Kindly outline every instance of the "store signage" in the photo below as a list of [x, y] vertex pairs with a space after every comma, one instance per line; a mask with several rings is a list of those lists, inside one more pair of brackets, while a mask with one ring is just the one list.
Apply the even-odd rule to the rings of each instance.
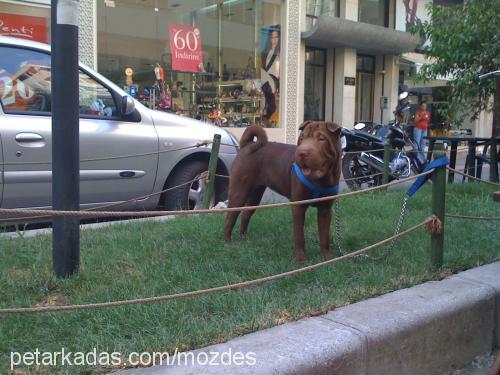
[[345, 77], [345, 83], [343, 84], [351, 86], [355, 86], [355, 81], [356, 81], [355, 77]]
[[4, 13], [0, 13], [0, 35], [15, 37], [46, 43], [48, 42], [48, 34], [47, 19], [42, 17], [37, 17]]
[[200, 72], [204, 70], [203, 67], [202, 48], [201, 35], [199, 29], [189, 25], [183, 24], [179, 24], [171, 22], [169, 25], [169, 33], [170, 47], [172, 55], [172, 69], [177, 71], [196, 72]]

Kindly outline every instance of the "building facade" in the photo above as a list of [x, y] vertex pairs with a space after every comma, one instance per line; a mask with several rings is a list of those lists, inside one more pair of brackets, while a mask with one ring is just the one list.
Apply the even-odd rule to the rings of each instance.
[[[426, 18], [425, 5], [429, 0], [127, 0], [80, 0], [80, 60], [102, 73], [148, 106], [228, 127], [238, 136], [251, 124], [265, 125], [270, 139], [295, 144], [300, 123], [308, 119], [334, 121], [349, 128], [358, 122], [372, 122], [387, 123], [392, 117], [400, 90], [411, 89], [413, 102], [438, 100], [439, 88], [446, 82], [437, 82], [426, 87], [416, 86], [410, 79], [424, 58], [414, 52], [419, 40], [408, 32], [408, 27]], [[0, 0], [0, 33], [46, 42], [50, 40], [50, 0]], [[488, 135], [488, 117], [475, 126], [477, 135]]]

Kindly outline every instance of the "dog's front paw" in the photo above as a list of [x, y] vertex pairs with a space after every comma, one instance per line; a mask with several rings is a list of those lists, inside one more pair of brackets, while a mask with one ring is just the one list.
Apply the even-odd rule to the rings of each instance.
[[329, 251], [324, 251], [323, 253], [325, 260], [328, 260], [333, 259], [333, 254]]
[[301, 264], [306, 262], [307, 260], [307, 258], [303, 254], [301, 255], [296, 255], [295, 260], [296, 263]]

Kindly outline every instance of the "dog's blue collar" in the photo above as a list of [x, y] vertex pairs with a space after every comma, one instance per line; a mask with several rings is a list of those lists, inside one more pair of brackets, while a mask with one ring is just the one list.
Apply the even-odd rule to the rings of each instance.
[[313, 198], [317, 198], [334, 195], [339, 193], [339, 186], [338, 184], [332, 187], [327, 188], [323, 188], [319, 187], [311, 181], [303, 174], [301, 169], [297, 163], [298, 162], [294, 162], [292, 166], [291, 172], [296, 174], [301, 183], [311, 190]]

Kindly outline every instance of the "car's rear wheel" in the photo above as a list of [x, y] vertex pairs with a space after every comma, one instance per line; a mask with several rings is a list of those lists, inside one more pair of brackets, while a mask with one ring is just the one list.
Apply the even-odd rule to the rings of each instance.
[[[164, 202], [164, 206], [166, 210], [190, 210], [203, 208], [203, 201], [206, 191], [207, 186], [205, 178], [201, 178], [208, 170], [208, 163], [203, 161], [192, 161], [186, 164], [181, 165], [176, 169], [168, 180], [166, 188], [178, 186], [179, 187], [165, 193]], [[227, 194], [227, 190], [223, 188], [221, 183], [216, 180], [215, 193], [210, 202], [210, 208], [219, 201], [225, 199], [224, 194]]]

